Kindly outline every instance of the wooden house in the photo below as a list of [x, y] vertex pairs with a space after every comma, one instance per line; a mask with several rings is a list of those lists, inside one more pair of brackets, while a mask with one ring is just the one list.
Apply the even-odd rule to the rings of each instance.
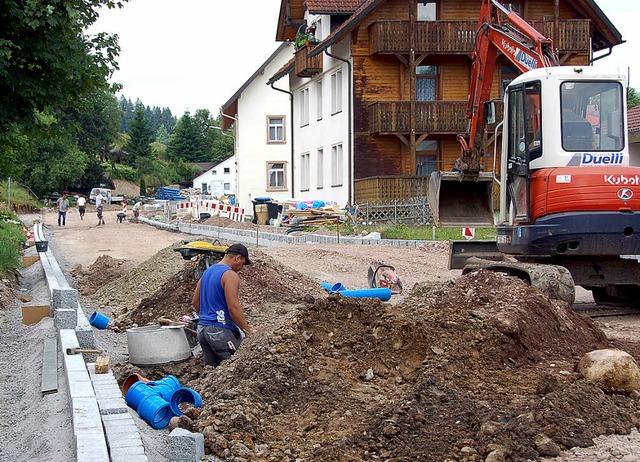
[[[450, 170], [461, 151], [455, 135], [467, 131], [466, 102], [470, 84], [471, 58], [478, 22], [481, 0], [282, 0], [276, 38], [279, 42], [289, 40], [297, 43], [296, 56], [271, 78], [271, 83], [287, 75], [294, 100], [292, 123], [295, 157], [293, 172], [296, 182], [294, 197], [317, 198], [321, 188], [324, 196], [339, 202], [387, 201], [423, 195], [431, 172], [435, 170]], [[623, 41], [620, 34], [593, 0], [512, 0], [504, 6], [516, 11], [535, 28], [553, 40], [562, 65], [588, 65]], [[492, 97], [500, 98], [505, 87], [519, 73], [504, 56], [499, 56], [494, 75]], [[335, 112], [336, 91], [343, 96], [340, 112]], [[341, 146], [342, 158], [336, 157], [333, 146]], [[306, 34], [313, 38], [308, 45], [299, 39]], [[336, 181], [336, 174], [342, 174], [345, 179]], [[343, 80], [338, 85], [336, 74]], [[327, 173], [318, 170], [323, 166]]]

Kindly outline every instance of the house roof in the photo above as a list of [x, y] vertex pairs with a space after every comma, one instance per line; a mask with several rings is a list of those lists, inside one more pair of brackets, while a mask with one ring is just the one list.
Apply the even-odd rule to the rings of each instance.
[[221, 108], [221, 127], [223, 131], [225, 131], [230, 128], [234, 121], [234, 118], [237, 113], [237, 102], [242, 93], [258, 76], [263, 74], [265, 69], [279, 54], [283, 49], [292, 45], [288, 42], [283, 42], [274, 52], [254, 73], [234, 94]]
[[306, 0], [306, 5], [309, 12], [313, 14], [353, 14], [357, 9], [365, 0]]
[[267, 85], [270, 85], [291, 72], [294, 68], [295, 64], [295, 56], [284, 65], [268, 80]]
[[628, 110], [628, 130], [631, 134], [631, 132], [640, 132], [640, 104]]
[[203, 171], [207, 171], [217, 165], [217, 163], [213, 162], [195, 162], [193, 163], [189, 163], [190, 168], [191, 167], [200, 167]]

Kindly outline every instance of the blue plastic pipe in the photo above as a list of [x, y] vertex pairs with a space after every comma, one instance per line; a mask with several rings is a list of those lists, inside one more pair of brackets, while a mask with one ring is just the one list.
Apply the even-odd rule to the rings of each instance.
[[342, 291], [346, 290], [345, 286], [342, 283], [338, 282], [334, 284], [324, 283], [321, 282], [320, 285], [325, 289], [330, 292], [335, 292]]
[[391, 297], [392, 294], [390, 288], [370, 288], [366, 289], [348, 290], [343, 290], [338, 292], [341, 296], [356, 298], [377, 298], [383, 301], [388, 301]]

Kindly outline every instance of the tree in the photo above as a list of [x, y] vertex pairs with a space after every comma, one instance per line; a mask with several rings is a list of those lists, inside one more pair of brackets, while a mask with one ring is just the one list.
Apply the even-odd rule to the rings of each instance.
[[157, 131], [156, 132], [156, 141], [166, 145], [169, 143], [170, 139], [169, 134], [164, 124], [161, 124]]
[[627, 108], [629, 109], [634, 107], [640, 105], [640, 96], [636, 90], [636, 89], [632, 87], [628, 87], [628, 101]]
[[117, 36], [101, 33], [94, 36], [85, 35], [83, 31], [97, 20], [99, 6], [105, 6], [109, 8], [121, 7], [126, 0], [5, 0], [0, 11], [0, 126], [0, 143], [6, 142], [8, 133], [12, 131], [10, 124], [30, 128], [36, 123], [36, 113], [57, 106], [65, 106], [93, 90], [109, 88], [108, 79], [117, 67], [116, 58], [119, 52]]
[[127, 153], [127, 160], [130, 165], [135, 165], [137, 158], [151, 158], [152, 152], [150, 144], [152, 140], [152, 133], [148, 121], [145, 116], [144, 106], [141, 104], [137, 104], [133, 121], [132, 121], [129, 133], [130, 138], [124, 149]]
[[195, 162], [202, 158], [203, 150], [203, 139], [194, 120], [188, 111], [179, 119], [167, 148], [167, 154], [170, 159], [175, 161], [180, 160], [188, 162]]

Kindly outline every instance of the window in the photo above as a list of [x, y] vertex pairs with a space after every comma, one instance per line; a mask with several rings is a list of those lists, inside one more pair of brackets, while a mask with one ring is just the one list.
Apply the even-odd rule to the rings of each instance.
[[338, 113], [342, 111], [342, 72], [343, 71], [339, 70], [331, 75], [331, 111], [332, 115]]
[[308, 191], [310, 188], [309, 184], [310, 182], [310, 156], [308, 152], [301, 154], [301, 191]]
[[310, 89], [306, 88], [300, 91], [300, 127], [305, 126], [309, 124], [309, 90]]
[[323, 188], [324, 178], [324, 159], [323, 150], [324, 149], [320, 148], [317, 151], [317, 188], [319, 189]]
[[230, 183], [224, 183], [224, 191], [229, 191], [231, 188]]
[[331, 159], [331, 186], [342, 186], [343, 182], [343, 157], [342, 144], [337, 144], [339, 145], [332, 146]]
[[501, 91], [500, 96], [503, 97], [505, 93], [507, 86], [517, 77], [522, 73], [513, 65], [508, 64], [501, 66]]
[[437, 18], [437, 9], [436, 0], [418, 0], [417, 7], [417, 21], [435, 21]]
[[[582, 82], [572, 82], [568, 81], [561, 84], [561, 115], [562, 147], [568, 151], [619, 151], [623, 149], [625, 142], [624, 124], [622, 114], [623, 101], [621, 87], [618, 83], [596, 81]], [[595, 156], [590, 165], [606, 164], [610, 160], [600, 156]]]
[[438, 161], [437, 163], [439, 148], [438, 140], [424, 140], [416, 146], [416, 175], [421, 176], [428, 176], [434, 171], [438, 170]]
[[282, 190], [286, 189], [285, 166], [285, 162], [267, 162], [268, 184], [267, 189], [272, 190]]
[[437, 99], [438, 75], [439, 71], [438, 66], [416, 66], [416, 101], [433, 101]]
[[224, 170], [224, 174], [228, 174], [230, 173], [230, 169], [229, 167], [225, 167]]
[[201, 190], [202, 194], [208, 194], [207, 183], [202, 183]]
[[212, 170], [212, 174], [215, 175], [217, 174], [217, 170]]
[[284, 116], [268, 116], [268, 136], [267, 143], [281, 143], [285, 142], [284, 120]]
[[317, 120], [322, 120], [323, 116], [322, 99], [322, 80], [319, 80], [316, 85], [316, 104], [317, 116]]

